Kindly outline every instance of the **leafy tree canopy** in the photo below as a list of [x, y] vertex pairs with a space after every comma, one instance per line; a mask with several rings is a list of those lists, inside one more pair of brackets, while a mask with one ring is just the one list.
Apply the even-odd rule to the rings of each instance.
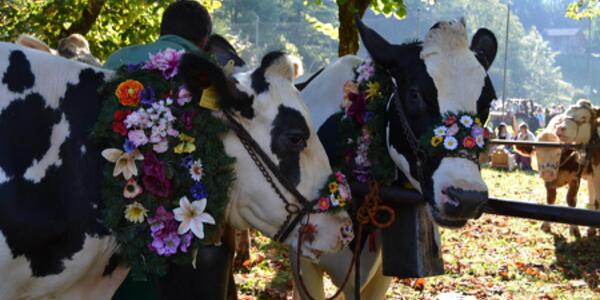
[[590, 19], [600, 15], [600, 2], [597, 0], [577, 0], [577, 1], [570, 3], [567, 8], [566, 15], [568, 17], [576, 20], [580, 20], [584, 18], [588, 18]]

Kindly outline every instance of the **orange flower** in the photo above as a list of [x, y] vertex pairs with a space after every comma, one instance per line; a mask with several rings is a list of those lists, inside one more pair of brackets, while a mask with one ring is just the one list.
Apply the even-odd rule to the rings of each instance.
[[140, 92], [145, 88], [139, 81], [133, 80], [127, 80], [119, 84], [114, 94], [119, 98], [119, 103], [125, 106], [129, 106], [133, 107], [137, 106], [140, 102]]

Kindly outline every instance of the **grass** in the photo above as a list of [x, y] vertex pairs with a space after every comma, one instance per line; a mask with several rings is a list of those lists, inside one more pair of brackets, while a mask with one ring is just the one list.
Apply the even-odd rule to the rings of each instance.
[[[441, 229], [442, 241], [442, 251], [445, 263], [446, 275], [421, 279], [395, 279], [388, 292], [388, 299], [433, 299], [441, 293], [452, 292], [479, 299], [600, 299], [600, 237], [586, 238], [586, 228], [581, 228], [583, 238], [577, 239], [570, 235], [568, 225], [552, 224], [552, 233], [543, 232], [540, 228], [542, 222], [536, 221], [484, 214], [480, 219], [468, 223], [464, 228], [457, 230]], [[245, 299], [287, 299], [291, 297], [292, 280], [285, 250], [259, 235], [254, 235], [250, 261], [246, 261], [244, 268], [236, 274], [236, 282], [240, 288], [240, 298]], [[535, 174], [519, 172], [506, 172], [484, 169], [482, 174], [490, 190], [490, 196], [517, 199], [545, 204], [545, 191], [543, 183]], [[587, 206], [587, 184], [582, 184], [578, 196], [578, 208]], [[560, 189], [557, 198], [558, 205], [565, 205], [566, 189]], [[328, 289], [331, 294], [335, 288], [329, 285]]]

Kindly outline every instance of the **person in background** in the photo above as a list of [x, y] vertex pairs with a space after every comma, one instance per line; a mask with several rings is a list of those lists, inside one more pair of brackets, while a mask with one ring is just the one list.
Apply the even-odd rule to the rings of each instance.
[[196, 1], [190, 0], [181, 0], [173, 3], [166, 8], [163, 14], [160, 29], [160, 36], [158, 40], [149, 44], [128, 46], [115, 52], [109, 56], [104, 65], [105, 68], [115, 70], [123, 65], [139, 63], [148, 59], [150, 54], [154, 54], [169, 48], [177, 50], [184, 50], [187, 52], [202, 52], [212, 32], [212, 19], [206, 8]]
[[502, 122], [501, 122], [496, 129], [497, 131], [496, 135], [497, 139], [511, 140], [512, 139], [512, 135], [508, 130], [506, 123]]
[[[521, 141], [536, 141], [535, 135], [528, 129], [528, 125], [523, 122], [519, 126], [519, 131], [517, 135], [516, 140]], [[526, 170], [528, 171], [532, 170], [531, 165], [531, 157], [524, 156], [517, 152], [516, 155], [516, 160], [517, 164], [521, 170]]]

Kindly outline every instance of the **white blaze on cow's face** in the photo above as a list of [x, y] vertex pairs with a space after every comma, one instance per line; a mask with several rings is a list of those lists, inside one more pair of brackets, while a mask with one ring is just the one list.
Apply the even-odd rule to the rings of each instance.
[[[230, 104], [235, 112], [236, 118], [270, 157], [280, 171], [298, 190], [309, 201], [317, 198], [319, 192], [332, 172], [326, 153], [315, 132], [309, 113], [292, 82], [301, 69], [300, 62], [288, 55], [276, 52], [268, 54], [263, 60], [260, 67], [252, 71], [235, 74], [231, 82], [236, 94]], [[288, 216], [284, 202], [276, 193], [249, 155], [238, 138], [233, 132], [229, 132], [223, 139], [227, 153], [236, 158], [235, 168], [237, 180], [233, 184], [231, 201], [227, 211], [228, 221], [236, 227], [242, 229], [253, 227], [270, 237], [274, 237]], [[334, 214], [321, 213], [310, 215], [310, 222], [317, 230], [314, 241], [303, 243], [303, 255], [313, 259], [324, 252], [334, 252], [341, 249], [351, 237], [346, 230], [352, 222], [346, 212]], [[274, 177], [274, 181], [289, 202], [300, 204]], [[298, 227], [284, 242], [296, 248]]]
[[597, 116], [594, 108], [588, 100], [581, 99], [576, 104], [569, 107], [558, 119], [556, 126], [556, 133], [562, 142], [571, 143], [589, 143], [592, 136], [592, 128], [594, 120]]
[[[426, 66], [428, 73], [435, 83], [440, 114], [466, 112], [477, 114], [477, 103], [485, 83], [486, 71], [469, 48], [464, 22], [439, 22], [428, 33], [423, 44], [423, 48], [420, 55]], [[433, 195], [439, 209], [443, 212], [444, 204], [449, 202], [454, 204], [455, 200], [451, 199], [444, 191], [452, 187], [464, 190], [483, 192], [487, 193], [488, 189], [481, 176], [478, 165], [474, 162], [464, 158], [447, 157], [442, 159], [438, 167], [433, 173]]]

